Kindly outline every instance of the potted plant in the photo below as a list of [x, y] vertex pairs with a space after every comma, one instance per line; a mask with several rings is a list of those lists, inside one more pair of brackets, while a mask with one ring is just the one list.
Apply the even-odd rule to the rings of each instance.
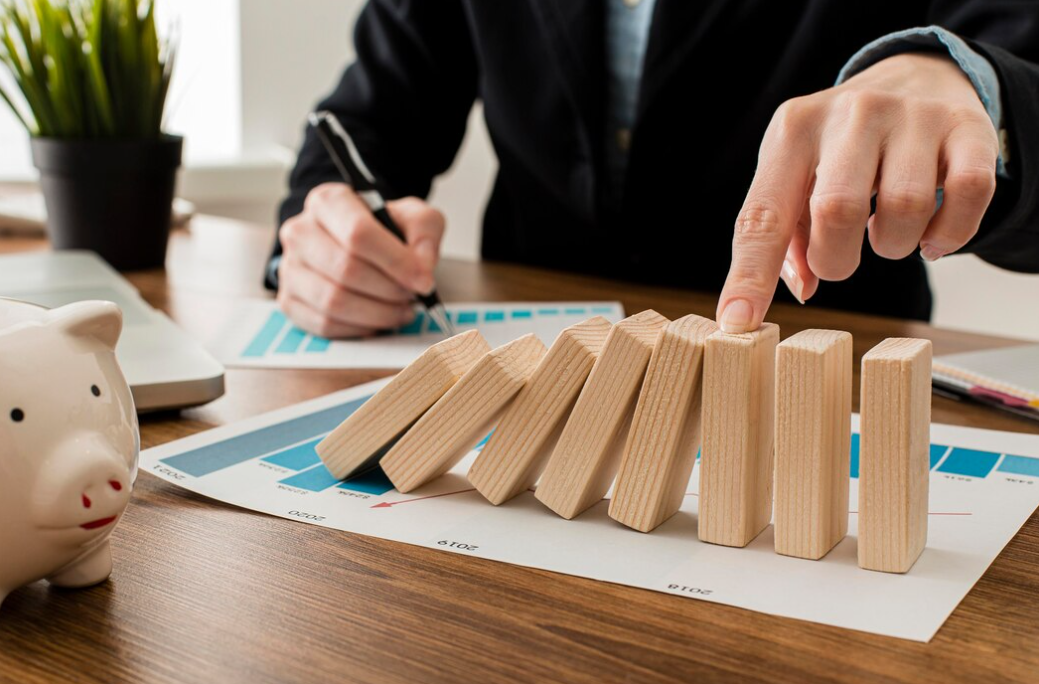
[[136, 270], [164, 265], [176, 173], [181, 161], [183, 138], [163, 134], [163, 117], [173, 63], [173, 50], [157, 38], [152, 0], [5, 0], [0, 3], [0, 62], [9, 70], [13, 87], [0, 85], [0, 95], [32, 136], [31, 148], [47, 207], [49, 236], [55, 249], [93, 249], [119, 270]]

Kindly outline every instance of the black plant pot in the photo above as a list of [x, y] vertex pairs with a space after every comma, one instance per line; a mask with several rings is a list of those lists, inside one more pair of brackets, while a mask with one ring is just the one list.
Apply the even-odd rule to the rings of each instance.
[[49, 236], [54, 249], [88, 249], [96, 252], [120, 271], [156, 268], [164, 265], [170, 225], [176, 172], [181, 163], [183, 137], [165, 136], [155, 140], [115, 141], [94, 141], [36, 138], [31, 141], [33, 161], [41, 176], [41, 185], [47, 209]]

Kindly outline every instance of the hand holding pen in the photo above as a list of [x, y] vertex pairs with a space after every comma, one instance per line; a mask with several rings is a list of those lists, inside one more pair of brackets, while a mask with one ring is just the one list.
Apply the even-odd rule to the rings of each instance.
[[284, 252], [279, 269], [279, 305], [296, 324], [312, 333], [328, 337], [358, 337], [404, 325], [415, 317], [414, 302], [416, 293], [429, 293], [434, 290], [433, 269], [437, 261], [445, 223], [442, 214], [417, 197], [385, 202], [385, 212], [406, 238], [404, 242], [381, 224], [361, 195], [346, 183], [328, 183], [311, 190], [301, 214], [286, 221], [279, 232]]

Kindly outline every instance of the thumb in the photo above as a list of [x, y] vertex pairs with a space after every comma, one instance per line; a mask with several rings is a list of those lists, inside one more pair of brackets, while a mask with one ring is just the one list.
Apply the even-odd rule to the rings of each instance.
[[387, 202], [386, 208], [394, 222], [399, 226], [406, 238], [408, 247], [413, 256], [414, 282], [420, 285], [419, 291], [424, 294], [432, 291], [435, 287], [433, 273], [439, 258], [440, 245], [444, 234], [446, 221], [443, 214], [421, 199], [414, 197]]

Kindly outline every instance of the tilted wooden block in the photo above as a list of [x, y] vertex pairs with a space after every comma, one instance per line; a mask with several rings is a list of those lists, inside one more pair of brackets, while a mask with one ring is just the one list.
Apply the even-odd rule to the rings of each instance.
[[713, 333], [706, 341], [703, 377], [703, 442], [700, 470], [698, 510], [698, 535], [702, 541], [736, 547], [746, 546], [769, 524], [772, 512], [775, 351], [779, 338], [779, 327], [764, 322], [756, 332], [741, 334]]
[[540, 475], [612, 326], [605, 318], [595, 317], [562, 331], [529, 380], [506, 411], [491, 437], [469, 471], [468, 479], [485, 498], [495, 505], [501, 504], [533, 486]]
[[654, 311], [648, 310], [625, 319], [613, 326], [580, 394], [536, 489], [536, 498], [564, 518], [571, 519], [602, 499], [616, 475], [624, 442], [634, 410], [638, 392], [656, 341], [669, 320]]
[[380, 465], [399, 492], [408, 492], [442, 475], [455, 465], [492, 428], [496, 418], [521, 389], [545, 353], [545, 347], [535, 335], [529, 334], [487, 353], [408, 430], [383, 458]]
[[848, 521], [852, 371], [852, 336], [847, 332], [827, 330], [804, 330], [783, 341], [776, 350], [775, 499], [775, 549], [777, 553], [814, 560], [825, 556], [847, 533]]
[[649, 532], [676, 513], [682, 505], [701, 442], [701, 388], [703, 355], [706, 338], [719, 329], [713, 321], [696, 315], [689, 315], [667, 324], [654, 349], [639, 397], [609, 509], [609, 517], [636, 530]]
[[858, 542], [858, 561], [861, 568], [902, 574], [911, 568], [924, 549], [926, 542], [928, 514], [932, 343], [927, 340], [904, 338], [889, 338], [863, 356], [861, 373]]
[[316, 450], [326, 466], [335, 477], [342, 479], [371, 466], [385, 448], [413, 424], [465, 374], [491, 348], [478, 331], [471, 330], [452, 337], [428, 348], [422, 355], [402, 371], [387, 385], [367, 401], [317, 445]]

